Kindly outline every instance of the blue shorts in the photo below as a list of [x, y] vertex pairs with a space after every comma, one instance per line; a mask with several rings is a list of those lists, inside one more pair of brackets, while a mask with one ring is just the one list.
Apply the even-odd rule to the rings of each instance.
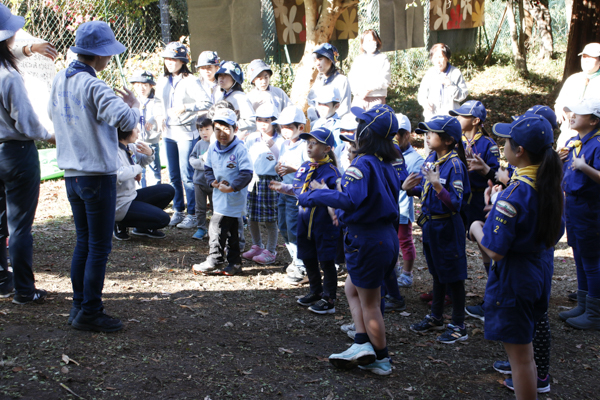
[[485, 313], [484, 334], [485, 339], [515, 344], [527, 344], [532, 342], [535, 329], [535, 322], [541, 318], [548, 309], [553, 269], [548, 257], [542, 256], [538, 253], [532, 253], [527, 255], [510, 253], [499, 263], [494, 265], [490, 271], [484, 299], [484, 309]]
[[347, 227], [344, 238], [344, 246], [347, 270], [353, 284], [357, 287], [367, 289], [372, 289], [379, 288], [382, 284], [384, 277], [391, 272], [397, 262], [399, 251], [399, 242], [397, 236], [397, 232], [393, 224], [385, 225], [368, 226], [364, 225], [352, 225]]

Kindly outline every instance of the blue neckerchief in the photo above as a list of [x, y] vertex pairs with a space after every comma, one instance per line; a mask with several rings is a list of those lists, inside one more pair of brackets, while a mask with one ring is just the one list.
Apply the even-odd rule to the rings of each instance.
[[84, 63], [77, 60], [75, 60], [71, 62], [66, 71], [66, 78], [69, 78], [81, 72], [87, 72], [94, 77], [97, 77], [95, 70], [90, 66]]
[[127, 153], [129, 162], [131, 165], [135, 165], [136, 163], [136, 159], [135, 154], [129, 147], [124, 145], [120, 142], [119, 141], [118, 146]]
[[327, 77], [326, 78], [323, 85], [326, 85], [332, 82], [335, 77], [340, 73], [336, 70], [331, 76]]

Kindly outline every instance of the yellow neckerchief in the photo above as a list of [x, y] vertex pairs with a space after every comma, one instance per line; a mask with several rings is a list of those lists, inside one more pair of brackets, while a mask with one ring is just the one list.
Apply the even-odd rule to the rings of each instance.
[[576, 156], [579, 156], [579, 154], [583, 145], [584, 143], [585, 144], [594, 137], [599, 136], [600, 136], [600, 131], [598, 128], [595, 133], [591, 134], [589, 133], [585, 136], [589, 136], [587, 140], [583, 143], [581, 139], [576, 140], [572, 141], [566, 146], [569, 150], [574, 147]]
[[[446, 161], [450, 160], [450, 159], [458, 157], [456, 150], [451, 151], [434, 162], [430, 169], [434, 169], [435, 167], [443, 165]], [[422, 194], [421, 200], [422, 202], [425, 200], [431, 186], [431, 183], [427, 180], [426, 180]]]
[[319, 166], [332, 162], [332, 161], [328, 154], [324, 159], [315, 161], [310, 163], [310, 168], [306, 176], [301, 192], [301, 194], [306, 192], [308, 190], [312, 176], [314, 172]]
[[516, 168], [513, 175], [512, 180], [517, 180], [525, 183], [529, 185], [536, 190], [537, 190], [536, 186], [537, 172], [540, 166], [539, 164], [535, 165], [530, 165], [526, 167], [520, 168]]
[[473, 147], [480, 138], [484, 136], [483, 135], [479, 130], [474, 136], [473, 139], [470, 139], [465, 135], [463, 133], [462, 138], [463, 142], [466, 142], [467, 146], [466, 147], [470, 149], [471, 149], [471, 153], [475, 153], [473, 151]]

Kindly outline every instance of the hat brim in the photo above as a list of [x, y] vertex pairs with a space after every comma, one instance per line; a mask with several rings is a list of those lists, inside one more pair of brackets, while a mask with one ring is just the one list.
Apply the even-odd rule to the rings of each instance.
[[350, 111], [359, 119], [360, 119], [368, 123], [372, 121], [372, 117], [368, 116], [367, 111], [362, 108], [358, 107], [351, 107]]
[[3, 29], [0, 30], [0, 42], [8, 39], [15, 35], [17, 31], [23, 27], [25, 23], [24, 17], [18, 16], [11, 14], [11, 16], [3, 25]]
[[580, 104], [573, 106], [567, 106], [563, 107], [563, 110], [567, 112], [571, 112], [575, 114], [582, 115], [589, 115], [594, 114], [593, 110], [591, 110]]
[[316, 50], [312, 52], [314, 53], [312, 54], [318, 54], [324, 57], [325, 57], [331, 61], [334, 65], [336, 64], [335, 60], [333, 60], [328, 52], [317, 50]]
[[352, 135], [340, 134], [340, 140], [347, 142], [354, 143], [355, 141], [355, 136], [353, 133]]
[[497, 123], [493, 125], [492, 130], [495, 135], [499, 137], [507, 138], [511, 138], [512, 137], [510, 132], [511, 132], [513, 125], [514, 121], [513, 123]]
[[170, 58], [182, 61], [183, 62], [186, 64], [189, 63], [190, 60], [186, 57], [176, 56], [171, 53], [166, 53], [165, 52], [161, 53], [161, 55], [162, 58]]
[[427, 122], [420, 122], [417, 129], [415, 129], [415, 132], [419, 134], [424, 134], [430, 131], [432, 132], [439, 133], [445, 133], [446, 131], [442, 129], [434, 129], [427, 125]]
[[219, 122], [224, 123], [230, 126], [232, 126], [236, 125], [237, 121], [228, 120], [224, 118], [214, 118], [212, 119], [213, 123], [215, 122]]
[[313, 135], [309, 132], [306, 132], [301, 134], [300, 133], [299, 138], [302, 139], [307, 140], [311, 138], [313, 138], [319, 142], [320, 143], [334, 148], [335, 142], [333, 139], [332, 135], [328, 136], [332, 138], [333, 143], [328, 143]]
[[95, 56], [111, 56], [123, 53], [127, 49], [124, 45], [119, 42], [115, 40], [113, 43], [96, 48], [91, 48], [86, 49], [75, 46], [71, 46], [70, 49], [73, 53], [84, 55]]
[[578, 56], [587, 55], [591, 57], [600, 57], [600, 52], [594, 53], [593, 54], [589, 52], [585, 51], [582, 51], [582, 52], [578, 54]]
[[154, 86], [156, 85], [155, 81], [151, 80], [141, 79], [142, 78], [138, 79], [134, 78], [129, 80], [129, 83], [147, 83]]
[[197, 63], [196, 66], [197, 68], [207, 66], [216, 66], [220, 65], [217, 63], [213, 64], [211, 63], [206, 62], [202, 63]]

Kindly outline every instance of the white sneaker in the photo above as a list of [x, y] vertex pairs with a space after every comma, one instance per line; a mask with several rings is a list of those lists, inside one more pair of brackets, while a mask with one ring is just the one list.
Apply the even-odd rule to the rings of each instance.
[[193, 229], [191, 228], [197, 229], [197, 217], [194, 215], [189, 215], [189, 214], [185, 216], [185, 217], [178, 225], [177, 223], [177, 228], [184, 229]]
[[185, 217], [185, 213], [183, 212], [174, 212], [169, 223], [169, 227], [173, 227], [177, 225], [183, 221]]
[[329, 362], [336, 367], [342, 369], [351, 369], [360, 365], [367, 365], [376, 361], [376, 355], [371, 343], [368, 342], [363, 344], [358, 344], [354, 343], [350, 348], [342, 353], [329, 355]]

